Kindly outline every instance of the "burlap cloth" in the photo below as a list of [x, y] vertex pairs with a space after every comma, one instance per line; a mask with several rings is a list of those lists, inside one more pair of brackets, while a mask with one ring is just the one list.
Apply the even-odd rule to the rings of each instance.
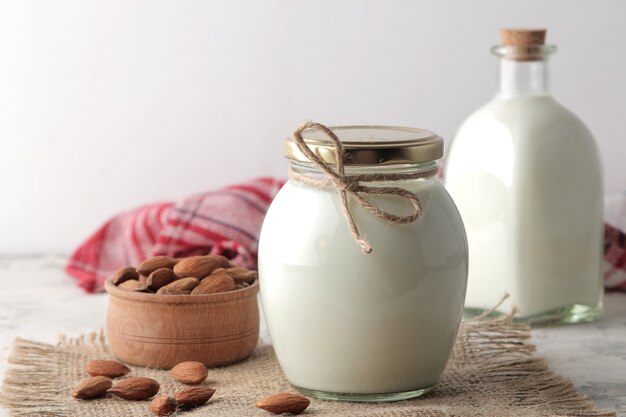
[[[442, 379], [432, 392], [418, 399], [386, 404], [363, 404], [332, 402], [313, 400], [304, 415], [319, 416], [495, 416], [615, 416], [614, 412], [595, 408], [591, 401], [578, 393], [568, 380], [553, 373], [542, 359], [532, 355], [535, 348], [528, 340], [530, 336], [529, 329], [523, 325], [511, 323], [508, 317], [483, 321], [467, 321], [462, 324], [454, 350]], [[111, 357], [103, 335], [91, 335], [77, 339], [63, 339], [55, 346], [22, 339], [16, 340], [3, 386], [0, 401], [11, 410], [13, 416], [44, 416], [126, 417], [149, 416], [148, 401], [132, 402], [109, 396], [98, 400], [84, 401], [72, 399], [70, 393], [78, 381], [85, 377], [84, 366], [90, 359]], [[218, 391], [207, 405], [193, 411], [176, 413], [181, 416], [269, 416], [267, 412], [254, 407], [256, 401], [270, 394], [294, 390], [284, 378], [271, 346], [259, 346], [251, 358], [239, 364], [211, 370], [206, 383]], [[132, 367], [132, 375], [152, 377], [161, 383], [161, 393], [172, 394], [183, 386], [171, 380], [166, 371]]]

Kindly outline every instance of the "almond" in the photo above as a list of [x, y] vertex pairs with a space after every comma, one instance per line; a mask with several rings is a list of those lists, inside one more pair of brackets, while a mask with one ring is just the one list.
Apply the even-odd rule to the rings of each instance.
[[113, 384], [110, 378], [102, 376], [94, 376], [86, 379], [82, 381], [77, 385], [72, 393], [72, 397], [79, 399], [90, 399], [99, 397], [104, 395], [108, 392], [106, 391], [111, 388]]
[[191, 292], [192, 295], [211, 294], [231, 291], [236, 290], [236, 285], [233, 279], [229, 276], [225, 274], [214, 274], [216, 275], [211, 275], [202, 280]]
[[129, 281], [125, 281], [118, 285], [118, 289], [119, 288], [129, 291], [133, 291], [142, 292], [147, 291], [147, 288], [148, 289], [146, 285], [137, 280], [127, 280]]
[[136, 400], [138, 401], [147, 399], [157, 394], [160, 388], [160, 386], [158, 382], [150, 378], [140, 377], [133, 377], [121, 380], [108, 390], [108, 392], [125, 399], [130, 400]]
[[239, 267], [233, 267], [219, 272], [229, 275], [234, 280], [236, 284], [244, 284], [242, 283], [252, 284], [258, 276], [256, 271], [252, 271], [245, 268]]
[[186, 410], [204, 405], [213, 395], [216, 391], [214, 389], [204, 386], [198, 386], [196, 387], [192, 387], [186, 388], [176, 393], [175, 399], [181, 408], [182, 409]]
[[193, 289], [198, 285], [200, 281], [197, 278], [189, 277], [187, 278], [179, 279], [167, 285], [160, 288], [157, 292], [157, 294], [170, 295], [181, 295], [190, 294]]
[[104, 376], [110, 378], [115, 378], [123, 376], [130, 372], [130, 369], [123, 364], [119, 362], [112, 360], [92, 360], [86, 364], [85, 370], [89, 375], [94, 376]]
[[273, 395], [257, 402], [255, 406], [275, 414], [281, 414], [285, 413], [292, 414], [300, 414], [309, 406], [310, 402], [307, 398], [296, 394], [286, 393]]
[[122, 283], [129, 280], [134, 280], [138, 279], [139, 275], [135, 268], [130, 266], [126, 267], [120, 269], [113, 274], [110, 279], [111, 279], [112, 284], [117, 286]]
[[137, 267], [137, 271], [142, 275], [149, 276], [153, 272], [158, 269], [163, 268], [173, 268], [177, 264], [178, 260], [168, 256], [157, 256], [147, 259], [140, 263]]
[[146, 284], [151, 290], [156, 291], [162, 287], [171, 283], [176, 280], [176, 276], [171, 268], [159, 268], [151, 273], [146, 280]]
[[157, 396], [150, 402], [149, 408], [154, 415], [159, 416], [168, 416], [176, 412], [178, 405], [175, 399], [171, 397], [165, 396]]
[[222, 256], [216, 255], [208, 255], [206, 256], [195, 256], [182, 259], [175, 265], [173, 269], [175, 273], [179, 278], [192, 277], [204, 278], [212, 273], [216, 268], [223, 267], [227, 267], [229, 263], [228, 259]]
[[177, 364], [169, 371], [172, 378], [179, 382], [192, 385], [199, 384], [207, 378], [208, 374], [208, 369], [203, 363], [194, 361], [188, 361]]

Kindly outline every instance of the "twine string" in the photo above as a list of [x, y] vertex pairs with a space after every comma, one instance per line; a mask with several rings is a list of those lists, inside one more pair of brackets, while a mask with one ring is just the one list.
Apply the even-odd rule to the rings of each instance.
[[[340, 207], [353, 238], [359, 245], [364, 253], [372, 253], [372, 247], [366, 239], [361, 234], [349, 208], [348, 193], [361, 206], [370, 213], [378, 218], [392, 223], [403, 224], [411, 223], [420, 217], [422, 213], [422, 207], [417, 195], [403, 188], [390, 186], [368, 186], [361, 183], [400, 181], [430, 177], [436, 173], [436, 168], [421, 172], [406, 174], [385, 174], [375, 173], [347, 175], [345, 173], [343, 145], [334, 132], [323, 124], [309, 121], [303, 124], [293, 132], [292, 139], [304, 156], [321, 170], [326, 175], [322, 180], [302, 173], [291, 167], [289, 171], [290, 177], [315, 187], [333, 186], [337, 190], [340, 200]], [[314, 129], [323, 133], [333, 142], [335, 159], [335, 167], [323, 160], [310, 149], [303, 138], [302, 134], [305, 129]], [[379, 195], [391, 195], [396, 196], [408, 202], [412, 208], [409, 215], [397, 215], [380, 209], [364, 198], [362, 194]]]

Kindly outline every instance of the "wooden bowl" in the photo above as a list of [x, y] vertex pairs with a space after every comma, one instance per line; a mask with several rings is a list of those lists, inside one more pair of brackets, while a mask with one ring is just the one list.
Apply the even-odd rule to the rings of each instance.
[[241, 361], [251, 355], [257, 344], [259, 333], [259, 313], [257, 300], [258, 280], [248, 287], [238, 290], [224, 293], [200, 295], [166, 295], [135, 292], [119, 289], [107, 279], [105, 287], [109, 295], [109, 302], [107, 322], [107, 336], [113, 354], [126, 363], [139, 366], [169, 369], [182, 361], [199, 361], [210, 367], [221, 366]]

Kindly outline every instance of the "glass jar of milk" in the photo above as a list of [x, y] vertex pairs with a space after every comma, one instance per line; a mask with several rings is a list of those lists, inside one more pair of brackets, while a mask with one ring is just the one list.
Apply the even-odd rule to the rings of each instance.
[[[285, 156], [290, 162], [291, 177], [275, 198], [266, 215], [259, 242], [259, 275], [264, 312], [274, 348], [282, 369], [291, 383], [305, 394], [325, 399], [353, 401], [392, 401], [416, 397], [430, 390], [441, 376], [454, 343], [463, 310], [467, 276], [467, 246], [463, 224], [454, 203], [440, 182], [435, 178], [436, 160], [443, 155], [443, 141], [439, 136], [421, 129], [372, 126], [330, 127], [344, 148], [340, 154], [325, 134], [314, 128], [302, 130], [302, 142], [323, 164], [349, 181], [359, 179], [362, 190], [347, 185], [346, 207], [342, 206], [341, 185], [323, 183], [331, 176], [301, 152], [292, 137], [285, 142]], [[355, 192], [375, 208], [388, 215], [403, 216], [416, 208], [405, 197], [414, 196], [419, 203], [419, 218], [403, 224], [377, 217], [357, 200]], [[388, 194], [379, 187], [391, 187], [407, 195]], [[371, 247], [371, 253], [357, 242], [359, 236]], [[357, 230], [351, 232], [347, 216], [351, 217]], [[337, 168], [337, 158], [343, 161], [343, 167]]]
[[603, 191], [599, 155], [592, 135], [582, 122], [553, 98], [548, 89], [548, 57], [557, 50], [554, 46], [544, 45], [545, 30], [503, 30], [503, 45], [494, 47], [493, 51], [500, 59], [499, 89], [494, 99], [471, 115], [461, 126], [451, 146], [446, 167], [446, 185], [460, 210], [467, 232], [470, 251], [469, 279], [466, 306], [469, 313], [474, 314], [491, 307], [508, 291], [510, 297], [502, 307], [507, 310], [513, 305], [517, 306], [519, 317], [532, 323], [551, 322], [577, 322], [594, 320], [601, 311], [602, 279]]

